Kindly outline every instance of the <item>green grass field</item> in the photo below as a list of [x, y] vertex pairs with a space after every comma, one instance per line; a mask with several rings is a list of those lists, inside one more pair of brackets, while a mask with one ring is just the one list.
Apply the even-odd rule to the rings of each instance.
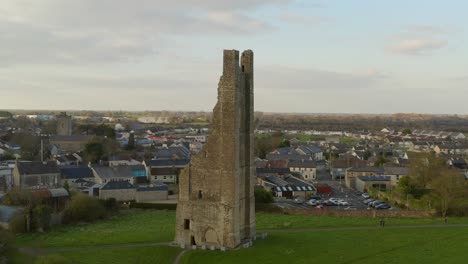
[[164, 246], [160, 246], [156, 247], [127, 248], [121, 249], [96, 250], [78, 251], [74, 251], [58, 253], [43, 257], [38, 257], [35, 261], [46, 260], [49, 258], [60, 259], [66, 263], [81, 264], [107, 264], [105, 263], [120, 264], [136, 263], [143, 264], [152, 264], [156, 263], [165, 264], [172, 264], [177, 255], [182, 249], [176, 247]]
[[38, 233], [18, 235], [16, 242], [18, 246], [39, 247], [53, 248], [58, 247], [76, 247], [106, 245], [152, 242], [164, 242], [173, 240], [174, 234], [175, 212], [171, 211], [157, 211], [150, 210], [146, 211], [138, 211], [121, 216], [91, 224], [84, 225], [66, 226], [58, 227], [47, 233]]
[[[312, 259], [318, 263], [464, 263], [458, 261], [468, 256], [464, 249], [468, 236], [468, 227], [375, 229], [365, 230], [319, 230], [295, 232], [295, 229], [337, 227], [378, 226], [378, 219], [363, 217], [324, 217], [257, 213], [257, 230], [271, 230], [266, 240], [256, 240], [254, 248], [235, 250], [224, 253], [216, 251], [189, 251], [182, 259], [183, 263], [275, 263], [287, 261], [294, 263], [310, 263]], [[175, 212], [171, 211], [133, 211], [114, 218], [92, 224], [60, 227], [46, 233], [26, 234], [17, 236], [18, 247], [49, 248], [78, 247], [90, 247], [102, 245], [112, 245], [172, 241], [174, 236]], [[71, 251], [52, 254], [65, 258], [73, 263], [172, 263], [176, 255], [182, 250], [178, 247], [160, 246], [146, 247]], [[443, 224], [442, 218], [386, 218], [386, 226], [401, 226]], [[449, 224], [468, 223], [468, 218], [449, 218]], [[14, 263], [26, 263], [26, 258], [19, 257]], [[278, 229], [288, 229], [292, 232], [273, 232]]]
[[181, 263], [269, 263], [348, 263], [390, 264], [419, 263], [465, 263], [468, 254], [464, 249], [468, 236], [468, 228], [415, 229], [398, 229], [338, 231], [305, 232], [297, 233], [273, 233], [264, 240], [258, 240], [252, 248], [226, 252], [190, 251], [183, 256]]

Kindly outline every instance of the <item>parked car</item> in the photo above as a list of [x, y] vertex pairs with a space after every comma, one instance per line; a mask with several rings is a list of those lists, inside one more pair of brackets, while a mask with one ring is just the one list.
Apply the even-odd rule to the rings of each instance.
[[323, 200], [321, 203], [322, 205], [327, 206], [331, 206], [335, 205], [332, 201], [328, 200]]
[[378, 200], [375, 201], [368, 204], [369, 206], [375, 208], [377, 205], [385, 203], [385, 202]]
[[317, 195], [313, 195], [309, 197], [309, 199], [320, 200], [321, 200], [321, 197]]
[[311, 199], [307, 201], [307, 204], [314, 206], [319, 205], [319, 201], [318, 201], [314, 199]]
[[371, 196], [367, 193], [362, 193], [361, 196], [366, 199], [369, 199], [370, 197]]
[[377, 205], [376, 204], [375, 209], [380, 210], [389, 209], [392, 207], [388, 204], [386, 203], [382, 203]]
[[368, 204], [376, 200], [372, 199], [367, 199], [363, 201], [364, 204]]
[[294, 203], [299, 204], [303, 204], [305, 202], [304, 199], [300, 198], [295, 198], [294, 201]]
[[347, 201], [339, 200], [338, 202], [337, 200], [337, 205], [342, 206], [349, 206], [349, 203]]

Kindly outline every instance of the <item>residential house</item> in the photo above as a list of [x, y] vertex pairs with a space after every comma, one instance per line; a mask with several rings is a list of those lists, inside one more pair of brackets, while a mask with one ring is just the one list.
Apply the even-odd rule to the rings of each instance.
[[315, 161], [309, 160], [302, 161], [296, 160], [292, 161], [289, 161], [286, 166], [290, 169], [291, 173], [299, 173], [302, 177], [304, 180], [309, 181], [315, 180], [317, 175], [317, 166]]
[[348, 188], [356, 189], [356, 178], [360, 176], [373, 176], [382, 175], [383, 171], [382, 168], [372, 167], [353, 167], [351, 168], [346, 170], [345, 183]]
[[151, 182], [160, 181], [169, 184], [173, 184], [178, 183], [178, 177], [182, 169], [183, 169], [189, 165], [190, 161], [189, 159], [155, 159], [151, 160], [146, 160], [142, 163], [146, 168], [148, 180]]
[[60, 185], [63, 187], [66, 181], [71, 189], [75, 189], [81, 191], [86, 191], [90, 186], [94, 185], [95, 181], [95, 177], [93, 171], [89, 166], [83, 165], [74, 165], [70, 166], [59, 166], [60, 174]]
[[384, 166], [383, 169], [383, 173], [385, 176], [389, 176], [391, 180], [391, 184], [394, 186], [398, 184], [402, 176], [408, 176], [408, 168], [406, 167], [401, 167], [389, 166], [391, 167]]
[[355, 189], [356, 189], [361, 192], [367, 192], [371, 188], [379, 190], [386, 190], [391, 189], [391, 178], [392, 177], [388, 176], [364, 175], [366, 176], [360, 176], [356, 177], [355, 182]]
[[52, 161], [46, 162], [21, 162], [17, 161], [13, 170], [14, 186], [21, 188], [49, 187], [51, 188], [58, 187], [60, 183], [60, 172], [56, 162]]
[[108, 162], [110, 167], [126, 165], [141, 165], [141, 162], [138, 161], [130, 157], [124, 156], [114, 156], [110, 157]]
[[58, 165], [77, 165], [81, 163], [82, 161], [82, 159], [78, 154], [74, 153], [72, 154], [61, 155], [54, 157], [54, 158]]
[[146, 182], [147, 178], [146, 168], [142, 165], [123, 165], [119, 166], [110, 167], [104, 166], [97, 166], [91, 167], [95, 178], [95, 182], [99, 184], [104, 184], [111, 181], [126, 181], [133, 184], [143, 183]]
[[154, 158], [155, 160], [162, 159], [179, 159], [188, 160], [191, 158], [191, 154], [189, 148], [185, 147], [182, 143], [177, 145], [172, 145], [169, 147], [166, 145], [157, 149], [155, 152]]
[[168, 200], [168, 189], [166, 185], [149, 186], [141, 187], [136, 187], [130, 183], [126, 181], [109, 181], [100, 187], [98, 191], [99, 199], [105, 199], [114, 198], [118, 201], [130, 201], [134, 200], [138, 202], [157, 201], [164, 200]]
[[341, 158], [334, 160], [332, 160], [331, 165], [331, 171], [332, 179], [336, 180], [337, 179], [344, 179], [346, 174], [346, 170], [352, 167], [365, 167], [368, 163], [364, 160], [359, 159], [355, 157], [350, 157], [348, 158]]
[[13, 176], [13, 168], [9, 166], [0, 165], [0, 191], [5, 191], [10, 190], [13, 186], [14, 181]]

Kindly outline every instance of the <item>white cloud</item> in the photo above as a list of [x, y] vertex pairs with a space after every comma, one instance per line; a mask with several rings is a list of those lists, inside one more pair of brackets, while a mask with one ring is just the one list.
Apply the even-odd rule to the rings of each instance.
[[274, 28], [265, 21], [253, 17], [250, 12], [265, 5], [286, 5], [289, 0], [250, 0], [224, 1], [212, 0], [198, 1], [194, 0], [182, 1], [143, 0], [136, 1], [120, 0], [40, 0], [16, 0], [14, 1], [0, 1], [0, 42], [2, 46], [0, 53], [0, 66], [28, 63], [102, 63], [133, 60], [156, 54], [169, 45], [170, 36], [227, 36], [243, 34], [256, 34], [269, 31]]
[[433, 53], [437, 50], [439, 50], [448, 46], [448, 40], [446, 40], [448, 32], [450, 31], [445, 28], [429, 25], [424, 25], [414, 24], [403, 27], [401, 32], [393, 37], [393, 39], [387, 47], [387, 51], [397, 54], [413, 56], [424, 55], [428, 55]]
[[444, 40], [432, 39], [405, 39], [396, 42], [390, 45], [389, 50], [394, 53], [406, 55], [423, 55], [430, 54], [436, 50], [443, 48], [447, 46], [448, 42]]

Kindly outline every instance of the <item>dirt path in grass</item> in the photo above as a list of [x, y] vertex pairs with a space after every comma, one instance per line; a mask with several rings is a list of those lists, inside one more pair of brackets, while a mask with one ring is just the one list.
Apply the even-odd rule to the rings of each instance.
[[177, 255], [177, 256], [174, 261], [173, 264], [179, 264], [182, 257], [187, 251], [188, 253], [188, 250], [186, 249], [182, 251]]
[[[468, 227], [468, 224], [435, 224], [431, 225], [415, 225], [393, 226], [387, 226], [383, 228], [378, 226], [367, 226], [345, 227], [304, 228], [296, 229], [262, 229], [256, 231], [259, 233], [286, 233], [309, 232], [332, 231], [366, 230], [377, 229], [403, 229], [426, 228], [443, 228], [464, 227]], [[24, 247], [18, 249], [21, 253], [34, 256], [71, 251], [100, 250], [124, 248], [133, 248], [155, 246], [160, 246], [164, 245], [171, 246], [173, 242], [159, 242], [157, 243], [139, 243], [115, 245], [109, 245], [85, 247], [76, 247], [54, 248], [30, 248]], [[174, 263], [178, 263], [183, 255], [188, 250], [183, 250], [177, 257]]]

